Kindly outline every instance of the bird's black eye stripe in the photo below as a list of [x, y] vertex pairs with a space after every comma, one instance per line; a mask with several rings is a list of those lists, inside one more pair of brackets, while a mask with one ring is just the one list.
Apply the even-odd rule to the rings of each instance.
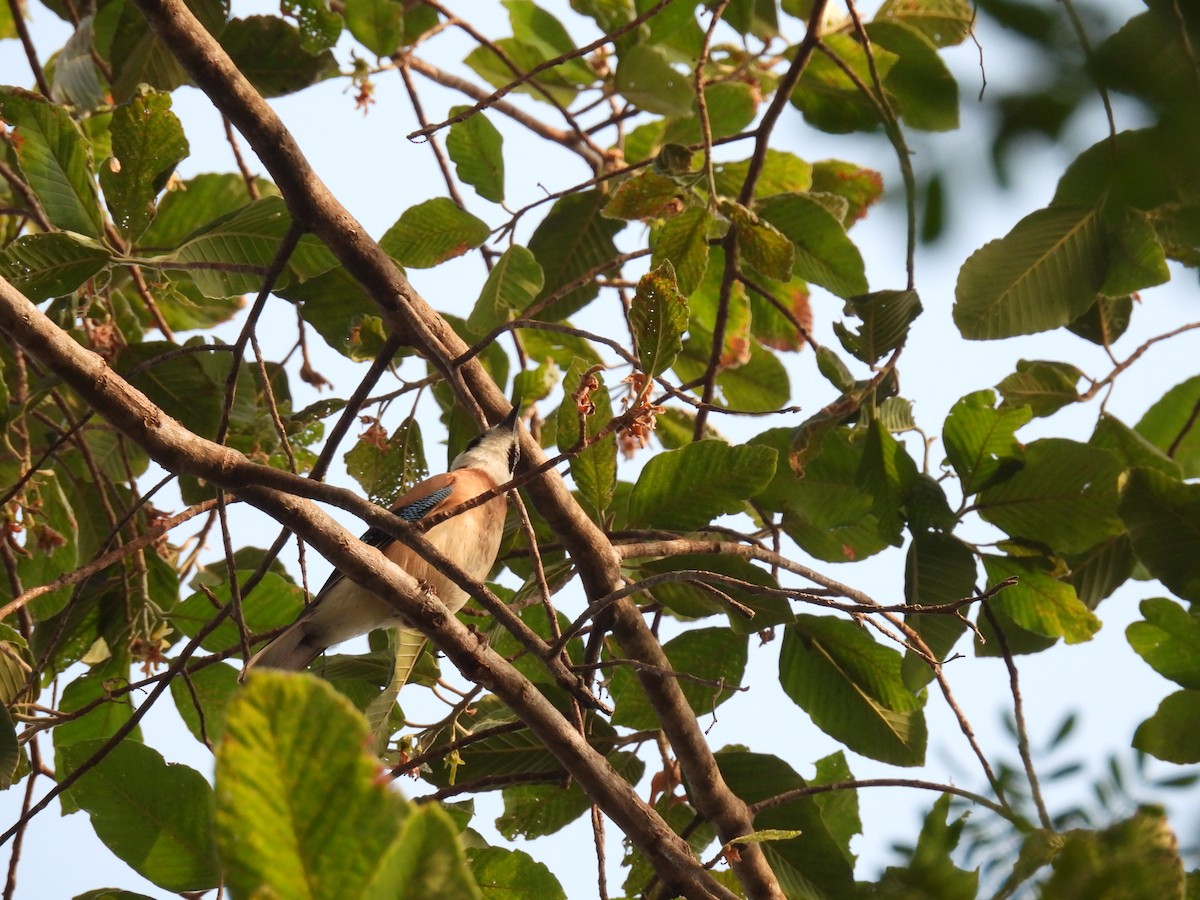
[[484, 434], [480, 434], [470, 440], [466, 447], [464, 452], [471, 450], [479, 446], [483, 439]]
[[510, 473], [514, 471], [520, 456], [520, 452], [519, 447], [515, 444], [510, 446], [508, 453], [508, 468]]

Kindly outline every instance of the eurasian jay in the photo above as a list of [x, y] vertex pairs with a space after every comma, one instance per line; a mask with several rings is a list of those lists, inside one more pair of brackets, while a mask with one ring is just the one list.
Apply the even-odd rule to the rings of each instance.
[[[248, 660], [243, 674], [256, 665], [289, 670], [302, 670], [329, 647], [379, 628], [397, 628], [396, 683], [404, 683], [425, 642], [424, 634], [408, 626], [394, 606], [335, 571], [294, 623]], [[451, 463], [450, 471], [425, 480], [396, 500], [391, 512], [413, 524], [434, 513], [448, 511], [510, 480], [519, 457], [516, 407], [503, 421], [476, 437]], [[505, 496], [500, 495], [432, 526], [423, 536], [438, 550], [477, 580], [488, 576], [499, 550], [506, 513]], [[404, 544], [375, 527], [361, 536], [433, 593], [454, 613], [468, 601], [467, 593]]]

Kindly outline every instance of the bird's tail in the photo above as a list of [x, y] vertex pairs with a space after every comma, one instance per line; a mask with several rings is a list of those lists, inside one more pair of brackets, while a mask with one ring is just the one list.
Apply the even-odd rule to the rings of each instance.
[[326, 647], [314, 641], [306, 629], [307, 620], [301, 619], [289, 627], [251, 657], [247, 662], [238, 679], [243, 681], [250, 669], [262, 667], [293, 671], [298, 671], [307, 667]]
[[415, 629], [402, 626], [393, 631], [394, 662], [391, 680], [382, 693], [369, 704], [365, 713], [378, 749], [383, 749], [392, 732], [388, 723], [391, 712], [401, 689], [408, 680], [427, 640], [424, 634]]

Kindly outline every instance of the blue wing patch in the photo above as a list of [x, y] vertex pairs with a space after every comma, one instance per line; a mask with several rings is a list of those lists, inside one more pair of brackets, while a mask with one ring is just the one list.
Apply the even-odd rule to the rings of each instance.
[[393, 510], [396, 515], [408, 522], [416, 522], [421, 519], [443, 500], [451, 494], [452, 486], [446, 486], [419, 500]]

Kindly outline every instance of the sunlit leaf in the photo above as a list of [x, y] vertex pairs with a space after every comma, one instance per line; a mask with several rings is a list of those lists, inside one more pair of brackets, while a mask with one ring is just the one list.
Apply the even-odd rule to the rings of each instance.
[[656, 48], [642, 43], [629, 48], [619, 55], [615, 81], [616, 90], [628, 100], [647, 112], [668, 116], [686, 115], [691, 109], [694, 101], [693, 88], [688, 77], [672, 68], [662, 53]]
[[1022, 628], [1047, 638], [1063, 637], [1067, 643], [1077, 643], [1091, 639], [1101, 626], [1100, 620], [1079, 600], [1071, 586], [1026, 560], [985, 555], [983, 559], [990, 586], [1007, 578], [1015, 577], [1018, 583], [1003, 590], [994, 598], [987, 601]]
[[[472, 186], [480, 196], [493, 202], [500, 203], [504, 198], [504, 162], [502, 152], [503, 139], [499, 131], [491, 123], [483, 112], [477, 112], [464, 120], [451, 125], [446, 140], [446, 149], [456, 166], [456, 172], [460, 180]], [[471, 107], [457, 106], [449, 110], [452, 117], [467, 111]]]
[[1194, 611], [1190, 612], [1171, 600], [1156, 598], [1142, 601], [1138, 606], [1145, 620], [1131, 623], [1126, 630], [1126, 636], [1133, 648], [1156, 672], [1186, 688], [1200, 692], [1200, 617]]
[[1071, 323], [1092, 305], [1105, 276], [1107, 258], [1099, 210], [1088, 207], [1058, 207], [1036, 211], [1023, 219], [1003, 238], [989, 242], [968, 259], [960, 271], [953, 316], [963, 336], [969, 339], [994, 339], [1050, 330]]
[[98, 238], [102, 233], [99, 200], [92, 174], [92, 164], [83, 135], [64, 107], [52, 104], [37, 94], [15, 87], [0, 88], [0, 118], [15, 128], [13, 144], [21, 171], [53, 224], [62, 229]]
[[991, 390], [973, 392], [962, 398], [954, 405], [944, 425], [943, 436], [948, 460], [958, 474], [964, 496], [969, 496], [1012, 475], [1021, 465], [1023, 450], [1013, 433], [1030, 420], [1031, 414], [1025, 406], [1007, 410], [994, 408], [995, 396]]
[[[72, 799], [88, 812], [98, 836], [113, 853], [153, 883], [171, 892], [202, 891], [217, 887], [221, 880], [212, 838], [213, 791], [200, 773], [183, 765], [167, 763], [157, 751], [133, 741], [121, 741], [71, 787]], [[104, 744], [103, 740], [73, 744], [63, 750], [71, 768], [76, 768]]]
[[689, 297], [696, 289], [704, 275], [709, 263], [708, 231], [713, 218], [705, 207], [695, 207], [654, 226], [651, 231], [650, 244], [652, 252], [651, 265], [655, 269], [665, 261], [671, 262], [675, 269], [679, 292]]
[[770, 448], [752, 445], [733, 447], [719, 441], [696, 442], [679, 450], [660, 453], [648, 461], [633, 489], [629, 501], [630, 524], [682, 531], [692, 530], [707, 524], [717, 515], [738, 511], [748, 499], [766, 487], [775, 471], [776, 453]]
[[429, 268], [461, 255], [482, 244], [487, 238], [490, 230], [486, 223], [464, 210], [448, 198], [438, 197], [408, 208], [380, 240], [380, 246], [402, 265], [417, 268]]
[[849, 297], [866, 293], [868, 289], [862, 257], [858, 250], [846, 235], [842, 223], [812, 196], [795, 193], [767, 197], [757, 203], [755, 210], [761, 217], [791, 239], [796, 247], [794, 273], [805, 280], [822, 286], [841, 297]]
[[1123, 526], [1117, 515], [1117, 480], [1121, 466], [1113, 454], [1088, 445], [1062, 439], [1043, 439], [1029, 444], [1024, 451], [1024, 466], [1006, 481], [983, 490], [975, 506], [982, 517], [1002, 529], [1011, 536], [1039, 542], [1062, 552], [1080, 552], [1120, 532]]

